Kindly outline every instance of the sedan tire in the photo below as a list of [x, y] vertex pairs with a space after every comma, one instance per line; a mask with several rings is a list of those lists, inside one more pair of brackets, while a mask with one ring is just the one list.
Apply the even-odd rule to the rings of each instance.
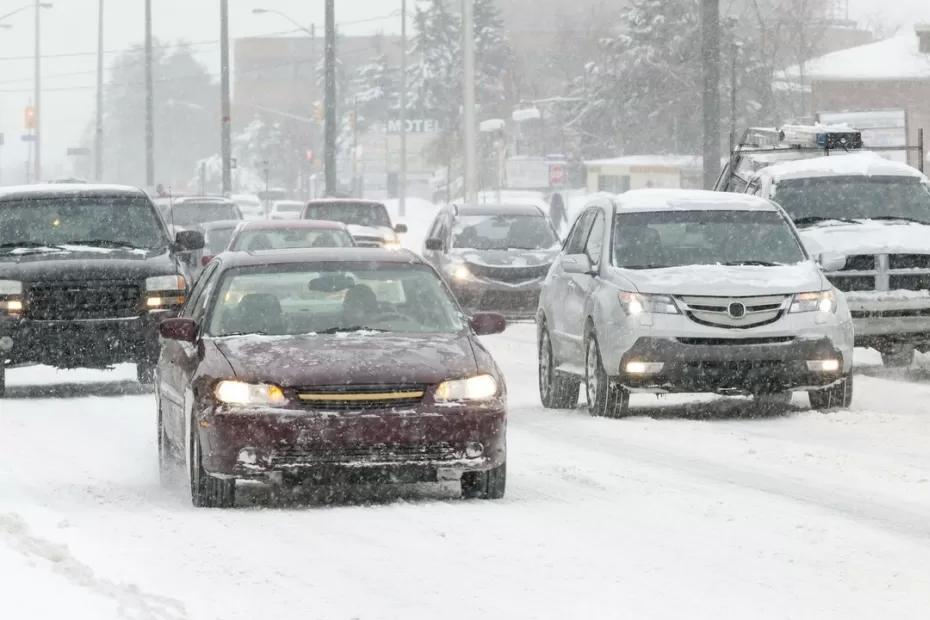
[[462, 489], [462, 496], [467, 499], [488, 499], [492, 500], [504, 498], [506, 486], [506, 462], [499, 466], [490, 470], [475, 472], [467, 472], [462, 475], [461, 483]]
[[235, 502], [235, 479], [223, 479], [212, 476], [203, 469], [202, 462], [202, 455], [200, 442], [197, 432], [193, 431], [191, 439], [190, 472], [190, 491], [193, 505], [197, 507], [210, 507], [221, 508], [232, 507]]
[[808, 394], [812, 409], [823, 410], [844, 409], [850, 407], [853, 396], [853, 374], [848, 374], [839, 383], [824, 390], [818, 391], [810, 391]]
[[590, 333], [587, 339], [585, 366], [586, 371], [585, 382], [589, 413], [595, 417], [621, 418], [629, 415], [629, 405], [630, 395], [628, 391], [621, 386], [611, 381], [604, 369], [598, 343], [594, 334]]
[[569, 409], [577, 406], [580, 389], [580, 383], [577, 378], [561, 374], [555, 370], [557, 364], [554, 358], [551, 341], [547, 328], [543, 323], [539, 341], [538, 352], [538, 360], [539, 370], [538, 374], [540, 398], [543, 406], [550, 409]]

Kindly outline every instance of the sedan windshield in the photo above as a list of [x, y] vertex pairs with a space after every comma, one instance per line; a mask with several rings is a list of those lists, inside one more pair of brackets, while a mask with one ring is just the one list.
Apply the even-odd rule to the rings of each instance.
[[541, 215], [468, 215], [459, 217], [455, 222], [453, 233], [453, 247], [480, 250], [505, 250], [509, 249], [532, 250], [549, 249], [558, 243], [558, 239], [546, 218]]
[[624, 213], [617, 216], [612, 241], [615, 266], [633, 269], [646, 269], [710, 264], [771, 266], [796, 263], [804, 260], [805, 256], [796, 235], [780, 213], [769, 211], [708, 210], [704, 211], [663, 211]]
[[190, 227], [209, 222], [227, 220], [237, 220], [241, 219], [238, 209], [234, 204], [215, 202], [184, 202], [173, 207], [168, 217], [168, 223], [179, 227]]
[[254, 251], [279, 249], [351, 247], [355, 243], [346, 231], [337, 229], [258, 229], [242, 231], [235, 239], [230, 249], [234, 251]]
[[0, 202], [0, 248], [30, 247], [72, 245], [90, 245], [102, 247], [114, 247], [121, 246], [145, 249], [167, 248], [168, 239], [155, 211], [147, 199], [127, 197], [63, 196], [58, 198], [20, 199]]
[[208, 333], [213, 336], [256, 334], [278, 335], [321, 334], [368, 331], [398, 333], [455, 333], [463, 328], [460, 312], [433, 271], [425, 266], [325, 263], [327, 264], [271, 266], [231, 271], [223, 278], [209, 322]]
[[801, 225], [827, 220], [871, 219], [875, 218], [915, 220], [930, 223], [930, 190], [916, 177], [888, 176], [884, 177], [846, 176], [799, 179], [778, 182], [772, 198], [783, 207], [792, 218]]
[[308, 206], [304, 215], [305, 219], [332, 221], [338, 222], [348, 225], [355, 225], [371, 227], [391, 227], [390, 218], [384, 205], [378, 204], [343, 202], [325, 204], [312, 204]]

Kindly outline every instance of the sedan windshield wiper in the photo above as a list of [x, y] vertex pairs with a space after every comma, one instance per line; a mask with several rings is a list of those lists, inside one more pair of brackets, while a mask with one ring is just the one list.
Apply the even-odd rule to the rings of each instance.
[[885, 216], [879, 216], [867, 218], [868, 219], [878, 221], [900, 221], [920, 224], [925, 225], [930, 225], [929, 221], [903, 216], [883, 215]]
[[653, 264], [647, 264], [643, 265], [624, 265], [620, 268], [637, 270], [650, 269], [663, 269], [668, 267], [667, 265]]
[[325, 335], [330, 334], [357, 332], [364, 331], [381, 332], [385, 332], [386, 330], [374, 328], [366, 326], [353, 326], [349, 327], [334, 327], [324, 330], [319, 331], [316, 333]]
[[812, 216], [805, 217], [794, 219], [794, 224], [799, 227], [826, 222], [838, 222], [856, 224], [862, 224], [861, 220], [857, 220], [848, 218], [838, 217]]

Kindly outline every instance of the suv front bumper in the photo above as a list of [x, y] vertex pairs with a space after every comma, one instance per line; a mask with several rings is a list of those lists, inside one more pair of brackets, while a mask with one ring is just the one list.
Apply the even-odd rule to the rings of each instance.
[[919, 345], [930, 345], [930, 294], [922, 294], [904, 291], [903, 294], [890, 291], [886, 293], [845, 293], [855, 328], [856, 346], [880, 346], [886, 343], [903, 343]]

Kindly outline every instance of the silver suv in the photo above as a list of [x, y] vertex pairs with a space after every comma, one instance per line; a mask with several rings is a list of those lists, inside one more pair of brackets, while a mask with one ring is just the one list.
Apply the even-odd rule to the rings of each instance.
[[853, 323], [843, 295], [832, 286], [806, 252], [790, 219], [772, 202], [751, 196], [701, 191], [641, 190], [595, 200], [578, 218], [543, 287], [538, 311], [539, 385], [543, 405], [552, 409], [576, 406], [581, 383], [585, 386], [589, 411], [596, 416], [619, 417], [628, 413], [630, 393], [706, 392], [749, 395], [785, 403], [793, 391], [807, 391], [813, 408], [848, 407], [852, 397]]

